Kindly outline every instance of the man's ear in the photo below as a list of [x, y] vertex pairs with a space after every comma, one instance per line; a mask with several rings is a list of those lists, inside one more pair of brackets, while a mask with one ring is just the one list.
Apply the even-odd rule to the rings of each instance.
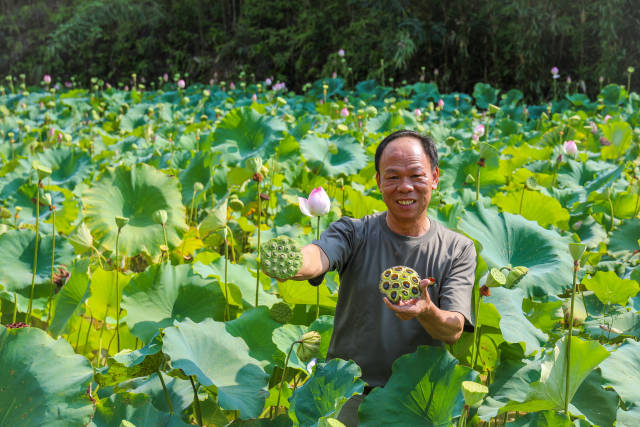
[[433, 176], [432, 185], [432, 189], [436, 189], [439, 182], [439, 175], [440, 177], [439, 171], [439, 167], [438, 169], [437, 165], [432, 174]]
[[380, 184], [380, 176], [379, 172], [376, 172], [376, 181], [378, 188], [378, 189], [381, 193]]

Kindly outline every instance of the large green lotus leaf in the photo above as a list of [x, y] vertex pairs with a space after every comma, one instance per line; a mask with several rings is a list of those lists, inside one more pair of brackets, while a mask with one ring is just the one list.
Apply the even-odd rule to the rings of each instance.
[[617, 160], [627, 151], [633, 139], [633, 131], [631, 127], [627, 122], [613, 119], [599, 126], [604, 136], [609, 140], [611, 144], [602, 148], [601, 153], [603, 159], [608, 160]]
[[150, 266], [146, 271], [135, 276], [124, 290], [122, 297], [122, 308], [127, 311], [126, 321], [134, 335], [138, 337], [144, 342], [148, 342], [160, 329], [173, 325], [174, 320], [182, 321], [187, 318], [197, 322], [210, 318], [222, 320], [224, 315], [224, 296], [218, 285], [211, 280], [204, 279], [193, 272], [191, 266], [187, 264], [175, 266], [168, 263]]
[[318, 363], [314, 373], [304, 385], [296, 390], [290, 398], [290, 407], [289, 414], [296, 424], [304, 426], [317, 426], [320, 418], [325, 417], [337, 417], [344, 403], [352, 396], [363, 392], [365, 383], [360, 379], [361, 373], [360, 367], [354, 362], [340, 359], [333, 359], [327, 363]]
[[[88, 300], [88, 308], [91, 316], [102, 321], [109, 317], [116, 320], [116, 307], [120, 307], [123, 290], [130, 281], [131, 276], [118, 273], [114, 270], [108, 271], [98, 268], [93, 273], [91, 277], [90, 290], [90, 296]], [[116, 274], [118, 274], [118, 279], [119, 295], [116, 295]]]
[[586, 288], [593, 291], [600, 301], [604, 304], [617, 304], [625, 306], [630, 298], [636, 295], [640, 290], [640, 285], [634, 280], [622, 279], [613, 271], [597, 271], [593, 277], [583, 279], [582, 283], [586, 286]]
[[282, 138], [283, 132], [287, 127], [281, 119], [267, 115], [262, 115], [250, 107], [242, 107], [229, 111], [217, 126], [213, 136], [216, 145], [229, 146], [233, 151], [228, 151], [223, 157], [225, 161], [239, 161], [253, 156], [266, 157], [274, 152], [274, 147]]
[[570, 411], [573, 415], [582, 415], [593, 424], [603, 426], [612, 426], [616, 418], [616, 410], [618, 406], [619, 396], [614, 390], [606, 390], [603, 386], [603, 380], [600, 369], [594, 369], [587, 377], [578, 389], [571, 402]]
[[600, 91], [598, 98], [601, 98], [605, 105], [609, 107], [614, 107], [622, 103], [627, 98], [627, 94], [625, 89], [621, 85], [613, 84], [609, 84]]
[[[21, 229], [17, 230], [10, 230], [0, 235], [0, 282], [8, 291], [19, 292], [26, 296], [29, 296], [32, 278], [35, 247], [35, 231], [28, 229]], [[38, 245], [37, 271], [35, 277], [35, 284], [50, 283], [52, 263], [53, 236], [40, 234]], [[73, 248], [65, 238], [57, 236], [55, 240], [55, 253], [53, 266], [55, 272], [60, 265], [70, 265], [73, 259]], [[35, 296], [48, 295], [49, 286], [40, 286]]]
[[115, 251], [115, 243], [117, 232], [115, 216], [129, 217], [129, 223], [122, 228], [119, 240], [119, 252], [123, 255], [133, 256], [141, 252], [146, 252], [154, 256], [160, 254], [160, 248], [164, 243], [162, 227], [153, 220], [153, 213], [159, 210], [165, 210], [169, 216], [166, 225], [167, 240], [170, 246], [177, 246], [180, 242], [179, 232], [185, 229], [185, 212], [177, 179], [168, 176], [146, 164], [139, 164], [129, 170], [124, 167], [109, 170], [90, 188], [83, 195], [83, 202], [86, 213], [85, 221], [96, 241], [108, 250]]
[[[230, 289], [230, 303], [240, 306], [244, 304], [253, 306], [255, 303], [256, 281], [255, 275], [247, 269], [245, 265], [229, 263], [227, 266], [227, 276]], [[213, 263], [206, 265], [196, 261], [193, 268], [195, 272], [203, 277], [215, 277], [218, 281], [224, 293], [224, 257], [220, 257]], [[261, 285], [258, 290], [259, 294], [259, 301], [260, 305], [270, 306], [277, 302], [278, 298], [264, 291]], [[240, 292], [233, 292], [234, 286]]]
[[[282, 354], [276, 361], [280, 367], [284, 367], [284, 359], [292, 344], [300, 339], [302, 335], [310, 331], [315, 331], [319, 333], [321, 337], [321, 343], [317, 354], [317, 358], [322, 359], [326, 359], [333, 328], [333, 316], [320, 316], [320, 317], [312, 322], [308, 327], [299, 325], [285, 324], [273, 330], [272, 335], [272, 341]], [[303, 370], [306, 370], [306, 363], [299, 359], [295, 350], [299, 344], [295, 344], [287, 366]]]
[[617, 414], [616, 427], [635, 427], [640, 425], [640, 406], [635, 406], [628, 410], [625, 411], [620, 408], [618, 409]]
[[452, 419], [459, 415], [464, 403], [462, 391], [462, 381], [472, 381], [476, 375], [470, 368], [459, 365], [457, 360], [443, 348], [438, 347], [420, 346], [416, 352], [402, 356], [393, 363], [392, 375], [384, 388], [376, 388], [365, 398], [359, 409], [359, 416], [362, 427], [383, 425], [394, 426], [423, 425], [439, 426], [450, 425]]
[[381, 200], [372, 196], [366, 195], [350, 186], [345, 186], [345, 209], [352, 218], [361, 218], [366, 215], [372, 214], [376, 212], [381, 212], [387, 209], [386, 204]]
[[[197, 152], [193, 158], [192, 158], [187, 167], [182, 169], [179, 174], [179, 178], [181, 185], [181, 191], [183, 203], [187, 206], [191, 206], [193, 195], [194, 186], [196, 182], [198, 182], [203, 185], [203, 189], [208, 188], [210, 181], [212, 171], [211, 166], [213, 156], [211, 152], [205, 153], [201, 152]], [[197, 200], [198, 195], [196, 195], [196, 202]]]
[[173, 368], [181, 369], [188, 375], [195, 375], [200, 383], [206, 386], [216, 385], [218, 392], [219, 406], [228, 410], [239, 410], [242, 418], [258, 417], [264, 406], [268, 376], [260, 367], [260, 362], [249, 355], [249, 348], [241, 338], [234, 337], [226, 331], [224, 323], [210, 319], [197, 323], [188, 319], [182, 322], [175, 322], [173, 327], [166, 328], [163, 343], [163, 352], [170, 357]]
[[[499, 193], [491, 199], [496, 205], [505, 211], [514, 214], [518, 214], [529, 220], [535, 221], [541, 226], [545, 228], [550, 225], [554, 225], [562, 229], [567, 229], [569, 220], [569, 212], [554, 198], [536, 191], [525, 191], [523, 196], [522, 190], [505, 193]], [[522, 200], [522, 210], [519, 209]]]
[[177, 415], [173, 415], [160, 411], [153, 406], [150, 397], [143, 394], [123, 393], [117, 393], [99, 401], [96, 406], [96, 411], [93, 421], [93, 425], [97, 427], [122, 427], [125, 420], [137, 427], [147, 426], [176, 427], [189, 426]]
[[490, 104], [497, 104], [497, 96], [500, 90], [492, 88], [489, 84], [483, 83], [476, 83], [474, 87], [473, 96], [475, 100], [478, 107], [482, 109], [487, 109]]
[[612, 386], [626, 405], [633, 404], [640, 407], [640, 387], [638, 387], [638, 378], [640, 378], [640, 343], [629, 338], [625, 343], [612, 353], [610, 357], [601, 364], [602, 375], [606, 384]]
[[554, 411], [543, 411], [541, 412], [536, 412], [527, 414], [512, 422], [506, 424], [507, 427], [569, 427], [573, 426], [571, 420], [566, 417], [566, 415], [558, 413]]
[[226, 323], [226, 329], [232, 336], [242, 338], [249, 348], [249, 355], [259, 361], [268, 374], [273, 371], [275, 357], [279, 354], [278, 349], [271, 339], [274, 330], [281, 326], [282, 324], [272, 319], [269, 313], [269, 309], [265, 307], [258, 307], [245, 312], [238, 318]]
[[[306, 282], [302, 283], [298, 281], [289, 280], [284, 282], [278, 283], [278, 291], [283, 300], [290, 304], [316, 304], [317, 300], [317, 288]], [[320, 305], [324, 307], [335, 308], [337, 303], [337, 294], [332, 294], [326, 285], [320, 285]]]
[[405, 126], [404, 118], [398, 113], [392, 113], [387, 111], [383, 111], [374, 117], [368, 120], [366, 124], [366, 128], [369, 133], [382, 133], [386, 134], [398, 129], [404, 128]]
[[53, 315], [49, 330], [55, 336], [59, 335], [64, 332], [68, 322], [73, 316], [79, 312], [81, 307], [89, 296], [89, 278], [88, 274], [89, 264], [89, 260], [79, 260], [74, 263], [70, 270], [70, 275], [68, 281], [56, 295], [53, 301], [52, 310]]
[[55, 426], [84, 425], [88, 423], [93, 412], [93, 406], [85, 394], [93, 375], [93, 370], [88, 360], [74, 353], [73, 349], [63, 338], [55, 341], [43, 331], [37, 328], [8, 329], [0, 325], [0, 425], [40, 425]]
[[[138, 393], [150, 396], [154, 407], [163, 412], [169, 412], [169, 408], [161, 381], [157, 372], [146, 378], [137, 378], [119, 386], [124, 389], [125, 387], [133, 393]], [[179, 413], [189, 407], [193, 402], [193, 390], [190, 381], [171, 376], [161, 373], [166, 386], [172, 406], [175, 412]]]
[[[542, 362], [540, 380], [532, 385], [532, 389], [528, 400], [540, 401], [544, 400], [553, 402], [555, 409], [563, 409], [565, 400], [566, 374], [567, 340], [565, 336], [555, 344], [553, 351], [546, 354]], [[609, 356], [609, 351], [595, 341], [584, 341], [576, 337], [571, 338], [571, 362], [569, 374], [569, 400], [571, 400], [582, 383], [593, 370], [597, 366]]]
[[[640, 313], [635, 311], [628, 311], [624, 310], [619, 312], [614, 311], [612, 315], [602, 317], [592, 318], [584, 322], [583, 326], [586, 333], [593, 339], [606, 340], [614, 339], [618, 340], [620, 335], [629, 336], [640, 338]], [[592, 316], [595, 314], [590, 312]], [[618, 330], [618, 332], [613, 331]]]
[[626, 251], [631, 252], [640, 249], [638, 241], [640, 237], [640, 217], [626, 220], [612, 232], [609, 242], [608, 249], [611, 253], [618, 254]]
[[526, 347], [525, 354], [529, 355], [539, 350], [542, 344], [548, 340], [548, 335], [537, 328], [525, 317], [522, 308], [522, 303], [524, 298], [524, 294], [523, 290], [518, 288], [510, 289], [499, 287], [491, 288], [491, 296], [484, 298], [484, 302], [495, 305], [500, 315], [500, 321], [499, 326], [505, 341], [513, 343], [525, 343]]
[[312, 170], [314, 174], [331, 177], [356, 174], [367, 165], [368, 161], [364, 148], [351, 135], [335, 135], [328, 139], [320, 137], [315, 134], [308, 134], [300, 143], [301, 152], [307, 163], [307, 166]]
[[500, 268], [509, 264], [516, 266], [525, 266], [529, 268], [529, 272], [517, 286], [524, 289], [527, 296], [542, 296], [550, 294], [560, 294], [571, 283], [573, 263], [568, 250], [568, 239], [563, 237], [554, 231], [544, 229], [534, 222], [508, 213], [500, 213], [477, 206], [467, 208], [458, 225], [460, 229], [473, 238], [481, 242], [483, 246], [480, 254], [489, 267], [495, 267]]
[[162, 364], [165, 356], [161, 353], [156, 353], [143, 358], [141, 363], [134, 364], [127, 366], [115, 360], [115, 356], [123, 356], [122, 352], [117, 354], [113, 357], [108, 359], [108, 369], [96, 373], [95, 380], [101, 387], [113, 386], [133, 378], [145, 377], [158, 371]]
[[92, 168], [91, 163], [91, 159], [87, 153], [71, 147], [58, 147], [45, 150], [36, 157], [40, 162], [51, 169], [52, 173], [46, 181], [47, 185], [53, 184], [71, 190], [88, 176]]

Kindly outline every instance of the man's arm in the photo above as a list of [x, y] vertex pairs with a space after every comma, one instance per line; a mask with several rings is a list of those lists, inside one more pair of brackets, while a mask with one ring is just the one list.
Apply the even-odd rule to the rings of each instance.
[[329, 259], [321, 248], [314, 244], [307, 244], [302, 249], [303, 262], [302, 266], [296, 275], [290, 279], [297, 280], [308, 280], [320, 276], [329, 270]]
[[454, 344], [460, 337], [463, 331], [464, 325], [464, 316], [460, 313], [453, 311], [442, 310], [435, 305], [431, 300], [427, 288], [429, 280], [422, 280], [420, 286], [422, 290], [422, 294], [420, 298], [406, 301], [402, 301], [397, 305], [392, 304], [385, 296], [384, 301], [388, 308], [395, 312], [397, 316], [403, 320], [407, 320], [412, 318], [416, 318], [431, 337], [449, 344]]

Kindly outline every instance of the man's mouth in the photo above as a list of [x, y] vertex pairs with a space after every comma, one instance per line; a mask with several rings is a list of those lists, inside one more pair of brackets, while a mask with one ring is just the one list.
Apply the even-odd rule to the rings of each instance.
[[397, 200], [397, 203], [404, 206], [412, 205], [416, 201], [413, 199], [404, 199], [402, 200]]

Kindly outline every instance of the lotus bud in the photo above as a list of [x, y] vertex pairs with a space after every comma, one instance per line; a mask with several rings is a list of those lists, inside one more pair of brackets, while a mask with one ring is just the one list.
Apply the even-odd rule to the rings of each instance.
[[4, 206], [0, 206], [0, 219], [7, 219], [12, 217], [12, 215], [10, 211], [5, 207]]
[[44, 194], [43, 198], [46, 203], [49, 207], [53, 206], [51, 195], [50, 193], [45, 193], [47, 194]]
[[472, 406], [480, 402], [487, 395], [489, 391], [488, 387], [483, 384], [472, 381], [462, 381], [462, 390], [464, 399], [467, 406]]
[[195, 192], [199, 192], [203, 190], [204, 189], [204, 185], [200, 182], [195, 182], [193, 187]]
[[156, 223], [161, 225], [165, 225], [168, 219], [168, 215], [166, 210], [158, 210], [153, 213], [152, 218]]
[[47, 177], [51, 175], [52, 171], [50, 168], [44, 165], [39, 161], [35, 159], [32, 163], [32, 167], [37, 171], [39, 181], [40, 181]]
[[536, 178], [532, 176], [526, 179], [525, 186], [527, 190], [533, 191], [537, 190], [538, 187]]
[[328, 149], [329, 153], [334, 155], [338, 154], [338, 148], [335, 143], [330, 143]]
[[496, 287], [505, 285], [507, 280], [503, 273], [499, 269], [494, 267], [490, 271], [487, 277], [485, 285], [489, 287]]
[[116, 216], [115, 219], [116, 224], [118, 228], [118, 230], [120, 230], [126, 225], [129, 223], [129, 218], [121, 216]]
[[586, 245], [582, 243], [569, 243], [569, 250], [574, 262], [578, 262], [584, 253], [586, 248]]
[[521, 281], [524, 276], [528, 273], [529, 269], [523, 266], [518, 266], [511, 269], [508, 274], [506, 280], [506, 287], [511, 288]]
[[330, 209], [330, 198], [322, 187], [317, 187], [312, 190], [307, 200], [301, 197], [298, 198], [301, 212], [306, 215], [311, 217], [316, 216], [322, 216], [328, 213]]
[[576, 142], [573, 140], [567, 140], [563, 145], [563, 149], [565, 154], [569, 155], [574, 156], [577, 154], [578, 150]]
[[301, 336], [299, 342], [300, 344], [295, 352], [300, 360], [305, 363], [309, 361], [318, 353], [321, 343], [321, 335], [316, 331], [310, 331]]
[[245, 161], [245, 165], [251, 172], [255, 173], [259, 173], [263, 164], [262, 158], [258, 157], [251, 157]]

